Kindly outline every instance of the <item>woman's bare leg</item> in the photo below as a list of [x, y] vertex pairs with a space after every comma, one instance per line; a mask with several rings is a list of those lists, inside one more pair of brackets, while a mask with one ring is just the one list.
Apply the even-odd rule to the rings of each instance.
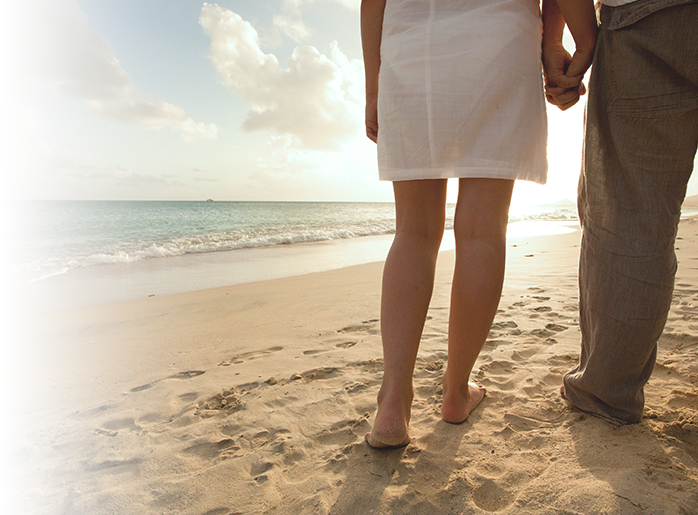
[[374, 447], [399, 447], [409, 443], [408, 426], [413, 395], [412, 378], [422, 332], [433, 288], [436, 261], [445, 225], [446, 180], [394, 181], [394, 189], [396, 205], [396, 235], [384, 267], [381, 307], [381, 326], [384, 360], [384, 374], [381, 388], [378, 395], [378, 410], [372, 432], [366, 435], [367, 442]]
[[514, 181], [497, 179], [461, 179], [459, 185], [459, 195], [454, 221], [454, 229], [456, 245], [456, 262], [452, 287], [449, 326], [448, 363], [443, 379], [443, 405], [441, 411], [444, 420], [453, 423], [461, 423], [485, 396], [485, 389], [479, 383], [469, 382], [470, 373], [489, 333], [500, 300], [504, 276], [506, 247], [506, 232], [510, 202]]

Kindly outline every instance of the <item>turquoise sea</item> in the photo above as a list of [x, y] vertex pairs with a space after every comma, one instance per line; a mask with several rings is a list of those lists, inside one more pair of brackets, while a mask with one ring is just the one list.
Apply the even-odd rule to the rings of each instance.
[[[111, 264], [126, 263], [168, 257], [247, 249], [271, 248], [298, 244], [360, 239], [369, 236], [389, 235], [394, 232], [394, 204], [388, 203], [315, 202], [118, 201], [31, 201], [14, 205], [12, 254], [9, 265], [9, 277], [14, 284], [37, 281], [75, 269]], [[577, 220], [574, 206], [539, 206], [523, 214], [512, 215], [511, 222], [526, 220]], [[451, 227], [454, 206], [449, 206], [447, 228]]]
[[[4, 286], [23, 295], [32, 306], [50, 308], [109, 303], [292, 276], [340, 268], [384, 259], [391, 243], [395, 220], [394, 205], [390, 203], [328, 202], [121, 201], [27, 201], [4, 205], [4, 244], [2, 280]], [[509, 231], [511, 237], [553, 233], [572, 229], [577, 222], [576, 208], [570, 203], [542, 205], [511, 211]], [[446, 232], [442, 249], [452, 248], [452, 232]], [[451, 229], [454, 206], [449, 204], [447, 229]]]
[[[284, 247], [295, 244], [353, 240], [370, 236], [388, 235], [394, 232], [395, 214], [394, 203], [344, 202], [263, 202], [101, 201], [2, 200], [2, 286], [7, 287], [36, 282], [76, 269], [178, 256], [250, 249]], [[509, 224], [524, 221], [577, 221], [576, 207], [570, 203], [533, 206], [525, 211], [511, 212]], [[452, 227], [454, 205], [448, 205], [447, 229]], [[698, 214], [697, 208], [686, 208], [685, 215]]]
[[16, 206], [15, 249], [11, 272], [16, 281], [22, 282], [39, 280], [74, 269], [101, 265], [132, 262], [166, 257], [324, 241], [390, 233], [394, 217], [393, 204], [334, 203], [138, 201], [44, 201], [23, 203]]

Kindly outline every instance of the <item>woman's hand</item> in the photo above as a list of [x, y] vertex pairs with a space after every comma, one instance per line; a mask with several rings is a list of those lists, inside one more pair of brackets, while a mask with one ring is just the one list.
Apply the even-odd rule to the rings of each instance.
[[377, 95], [368, 95], [366, 99], [365, 118], [366, 133], [367, 137], [377, 144], [378, 132], [377, 103]]

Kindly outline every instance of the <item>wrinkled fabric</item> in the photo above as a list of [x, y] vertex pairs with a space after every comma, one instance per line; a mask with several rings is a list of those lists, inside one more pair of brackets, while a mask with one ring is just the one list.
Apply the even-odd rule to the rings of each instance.
[[579, 189], [578, 206], [582, 232], [579, 275], [581, 347], [580, 363], [564, 376], [565, 395], [575, 406], [598, 415], [629, 423], [641, 421], [644, 404], [644, 389], [655, 364], [658, 340], [663, 330], [671, 303], [677, 264], [674, 245], [682, 204], [693, 168], [698, 142], [698, 2], [652, 10], [647, 7], [654, 2], [642, 0], [621, 8], [602, 7], [600, 32], [590, 82], [583, 166]]
[[460, 177], [478, 177], [529, 180], [544, 184], [547, 173], [547, 131], [540, 57], [542, 28], [538, 0], [387, 0], [382, 35], [378, 106], [378, 161], [381, 180], [405, 180]]

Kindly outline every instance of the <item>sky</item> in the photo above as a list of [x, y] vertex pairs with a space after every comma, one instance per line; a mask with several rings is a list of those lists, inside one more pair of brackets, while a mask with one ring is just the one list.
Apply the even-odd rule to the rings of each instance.
[[[5, 77], [0, 84], [2, 164], [2, 198], [88, 200], [243, 200], [392, 201], [391, 183], [377, 181], [376, 146], [365, 137], [363, 125], [364, 93], [359, 24], [359, 0], [224, 0], [214, 4], [193, 0], [35, 0], [31, 2], [3, 2], [0, 11], [1, 64]], [[583, 106], [582, 102], [564, 113], [549, 107], [548, 183], [544, 186], [518, 181], [512, 204], [542, 203], [575, 198], [582, 144]], [[454, 200], [456, 181], [450, 181], [449, 198]], [[694, 178], [688, 193], [698, 193], [698, 181]]]

